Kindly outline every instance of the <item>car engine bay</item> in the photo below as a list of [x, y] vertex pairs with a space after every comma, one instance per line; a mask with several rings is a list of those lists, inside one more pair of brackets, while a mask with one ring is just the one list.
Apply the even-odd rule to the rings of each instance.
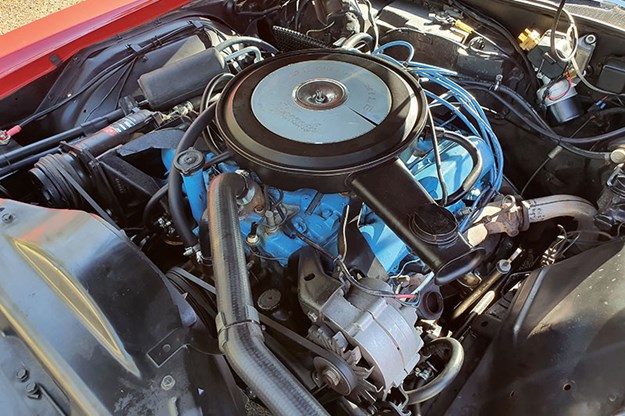
[[621, 228], [625, 221], [625, 29], [601, 24], [559, 3], [427, 1], [243, 1], [227, 2], [200, 1], [81, 51], [51, 74], [2, 100], [0, 160], [0, 288], [2, 400], [20, 414], [270, 414], [282, 415], [617, 414], [625, 405], [625, 380], [618, 365], [624, 352], [623, 243]]

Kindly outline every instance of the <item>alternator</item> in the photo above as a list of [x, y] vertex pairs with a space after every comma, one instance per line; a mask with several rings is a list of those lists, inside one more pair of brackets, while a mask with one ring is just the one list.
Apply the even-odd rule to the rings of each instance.
[[[309, 339], [344, 358], [355, 374], [362, 376], [358, 386], [354, 386], [348, 395], [371, 400], [384, 397], [391, 388], [400, 386], [405, 378], [413, 371], [420, 358], [419, 352], [423, 345], [420, 328], [416, 327], [417, 315], [415, 308], [403, 304], [396, 299], [389, 297], [382, 297], [355, 287], [350, 288], [346, 293], [342, 283], [324, 273], [318, 257], [310, 252], [300, 254], [299, 271], [299, 298], [301, 306], [313, 324], [309, 332]], [[365, 286], [373, 292], [380, 291], [389, 292], [391, 287], [385, 282], [378, 279], [365, 278], [360, 280], [361, 285]]]

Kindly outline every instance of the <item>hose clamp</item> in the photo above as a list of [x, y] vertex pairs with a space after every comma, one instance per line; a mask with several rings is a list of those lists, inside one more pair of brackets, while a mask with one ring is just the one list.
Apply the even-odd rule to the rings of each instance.
[[244, 309], [244, 317], [236, 320], [233, 322], [227, 322], [223, 312], [219, 312], [216, 317], [216, 328], [218, 333], [220, 333], [225, 329], [229, 327], [244, 323], [251, 322], [259, 324], [260, 320], [258, 312], [252, 305], [246, 305]]

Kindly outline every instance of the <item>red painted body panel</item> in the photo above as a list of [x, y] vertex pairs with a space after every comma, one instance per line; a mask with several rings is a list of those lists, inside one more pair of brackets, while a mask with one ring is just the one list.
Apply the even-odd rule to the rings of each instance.
[[152, 20], [191, 1], [187, 0], [88, 0], [66, 9], [65, 9], [19, 28], [0, 37], [0, 99], [57, 68], [50, 58], [55, 54], [63, 63], [80, 50], [95, 43], [111, 38], [115, 35]]

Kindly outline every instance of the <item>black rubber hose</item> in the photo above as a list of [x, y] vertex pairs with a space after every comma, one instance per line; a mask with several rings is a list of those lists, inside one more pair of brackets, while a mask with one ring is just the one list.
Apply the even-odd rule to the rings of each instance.
[[[500, 85], [496, 89], [497, 93], [501, 92], [511, 99], [528, 113], [529, 116], [535, 121], [537, 125], [555, 134], [550, 125], [538, 114], [534, 108], [526, 99], [513, 89], [504, 85]], [[559, 143], [563, 148], [573, 154], [590, 159], [603, 160], [609, 160], [609, 152], [595, 152], [586, 150], [570, 145]], [[469, 89], [475, 89], [485, 91], [485, 93], [487, 88], [489, 94], [495, 94], [494, 88], [494, 84], [481, 81], [470, 80], [460, 81]], [[619, 114], [615, 109], [600, 110], [597, 114], [606, 115]], [[532, 126], [523, 126], [522, 129], [529, 129], [535, 133], [536, 129], [532, 130]]]
[[58, 147], [44, 151], [21, 159], [20, 160], [0, 169], [0, 180], [1, 180], [23, 168], [30, 167], [43, 157], [48, 155], [59, 151]]
[[168, 179], [168, 199], [172, 224], [183, 242], [186, 248], [192, 248], [197, 244], [198, 240], [187, 220], [185, 199], [182, 190], [182, 185], [183, 181], [180, 172], [175, 168], [174, 164], [179, 154], [193, 146], [207, 125], [214, 119], [215, 113], [215, 106], [213, 103], [195, 119], [186, 131], [179, 143], [176, 149], [172, 162]]
[[145, 206], [142, 219], [145, 227], [149, 229], [153, 227], [152, 218], [152, 213], [160, 202], [163, 197], [167, 194], [169, 186], [170, 185], [166, 184], [157, 191], [152, 196], [148, 201]]
[[452, 383], [460, 371], [462, 367], [464, 359], [464, 353], [462, 345], [455, 339], [448, 337], [442, 337], [434, 340], [424, 348], [423, 353], [431, 348], [435, 348], [442, 344], [449, 348], [451, 353], [450, 357], [444, 369], [433, 380], [422, 386], [418, 387], [413, 390], [406, 391], [409, 405], [426, 401], [436, 396]]
[[269, 350], [265, 345], [257, 311], [254, 306], [239, 221], [237, 198], [243, 196], [247, 189], [245, 179], [236, 173], [222, 173], [211, 181], [207, 205], [213, 267], [218, 309], [217, 323], [219, 344], [229, 363], [238, 375], [275, 415], [328, 415], [321, 405], [297, 380], [288, 370]]
[[[468, 87], [468, 89], [483, 91], [489, 94], [493, 98], [510, 110], [513, 114], [539, 134], [552, 140], [558, 143], [565, 143], [574, 145], [595, 143], [622, 137], [625, 133], [625, 127], [621, 128], [602, 134], [595, 136], [576, 138], [565, 137], [553, 132], [549, 127], [542, 123], [544, 125], [539, 125], [523, 114], [517, 109], [501, 97], [497, 92], [492, 90], [487, 83], [468, 81], [462, 81], [461, 85]], [[514, 91], [504, 86], [499, 86], [498, 90], [502, 91], [508, 96], [512, 98], [519, 104], [520, 104], [527, 110], [526, 106], [522, 104], [522, 102]]]
[[[415, 403], [411, 405], [410, 406], [410, 410], [412, 414], [412, 416], [422, 416], [421, 405], [420, 403]], [[413, 387], [418, 388], [419, 388], [423, 386], [425, 384], [425, 380], [423, 378], [419, 378], [415, 386]]]
[[480, 152], [476, 145], [467, 138], [457, 133], [446, 130], [437, 130], [440, 136], [445, 139], [452, 141], [465, 149], [469, 154], [473, 162], [473, 166], [471, 170], [464, 180], [460, 188], [447, 197], [447, 206], [451, 205], [461, 200], [465, 195], [471, 191], [481, 176], [483, 169], [483, 160]]

